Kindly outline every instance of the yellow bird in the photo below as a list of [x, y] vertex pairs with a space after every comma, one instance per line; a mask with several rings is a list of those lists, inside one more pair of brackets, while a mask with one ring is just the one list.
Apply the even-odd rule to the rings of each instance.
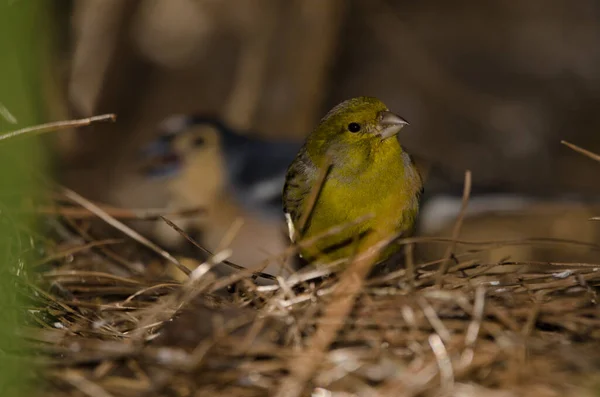
[[[349, 257], [355, 253], [356, 243], [372, 232], [380, 233], [382, 239], [395, 235], [407, 236], [413, 233], [423, 190], [421, 177], [410, 155], [404, 151], [397, 138], [397, 133], [408, 124], [405, 120], [393, 113], [376, 97], [358, 97], [341, 102], [329, 112], [307, 138], [304, 145], [288, 168], [283, 193], [284, 210], [288, 226], [290, 238], [293, 242], [321, 235], [336, 226], [350, 225], [337, 234], [320, 238], [314, 246], [300, 249], [300, 254], [309, 261], [316, 258], [332, 260]], [[399, 246], [392, 244], [381, 252], [379, 259], [384, 260], [397, 251]], [[311, 194], [316, 188], [319, 192], [310, 209]], [[363, 216], [366, 220], [357, 224], [352, 223]]]

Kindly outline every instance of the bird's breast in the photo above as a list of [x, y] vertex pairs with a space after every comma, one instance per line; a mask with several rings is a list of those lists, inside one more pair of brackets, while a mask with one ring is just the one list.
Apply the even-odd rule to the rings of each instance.
[[399, 153], [392, 160], [386, 159], [369, 167], [365, 167], [361, 172], [349, 171], [333, 167], [323, 185], [318, 199], [312, 212], [308, 233], [315, 234], [334, 226], [354, 221], [361, 217], [370, 216], [369, 220], [349, 229], [348, 233], [361, 233], [370, 229], [382, 227], [396, 231], [399, 229], [412, 228], [418, 207], [418, 200], [417, 196], [420, 189], [420, 179], [407, 154], [408, 162], [404, 161], [404, 153]]

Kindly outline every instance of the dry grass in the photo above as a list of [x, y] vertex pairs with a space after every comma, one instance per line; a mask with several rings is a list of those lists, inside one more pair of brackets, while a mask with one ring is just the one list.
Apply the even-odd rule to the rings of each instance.
[[[54, 249], [37, 263], [38, 279], [27, 284], [31, 300], [29, 326], [22, 333], [36, 353], [34, 360], [43, 364], [44, 396], [200, 396], [209, 395], [238, 396], [293, 395], [421, 396], [447, 395], [466, 396], [534, 396], [585, 395], [600, 367], [600, 320], [597, 291], [600, 281], [600, 264], [566, 263], [478, 263], [466, 255], [450, 262], [439, 288], [439, 267], [447, 258], [428, 264], [414, 264], [414, 279], [403, 269], [363, 281], [349, 312], [331, 312], [344, 292], [338, 288], [338, 277], [323, 278], [331, 269], [307, 270], [272, 284], [257, 286], [248, 271], [221, 278], [215, 271], [215, 264], [226, 259], [227, 251], [215, 254], [212, 261], [199, 265], [182, 284], [166, 270], [177, 259], [147, 250], [148, 245], [105, 211], [101, 215], [127, 236], [121, 239], [94, 241], [88, 218], [78, 217], [80, 205], [60, 206], [61, 219], [52, 223]], [[331, 340], [319, 344], [318, 360], [314, 359], [316, 338], [323, 329], [332, 329]], [[301, 362], [308, 377], [295, 378], [295, 365]], [[225, 293], [223, 288], [237, 281], [238, 293]], [[280, 389], [281, 384], [295, 385], [291, 388]]]
[[[452, 253], [459, 241], [461, 216], [450, 239], [435, 239], [450, 247], [440, 260], [419, 264], [412, 256], [413, 246], [433, 239], [421, 238], [406, 239], [406, 268], [364, 279], [372, 264], [369, 255], [357, 258], [345, 271], [337, 272], [335, 264], [314, 269], [306, 268], [286, 279], [270, 277], [257, 286], [258, 269], [236, 269], [232, 275], [219, 277], [218, 267], [227, 265], [228, 249], [217, 253], [191, 269], [117, 219], [148, 219], [162, 216], [157, 210], [151, 213], [98, 206], [68, 189], [60, 188], [51, 196], [53, 204], [26, 210], [38, 210], [47, 227], [48, 236], [32, 238], [45, 252], [34, 265], [34, 274], [21, 273], [16, 280], [27, 294], [27, 325], [20, 331], [34, 355], [29, 359], [38, 364], [32, 374], [42, 378], [45, 396], [178, 396], [298, 396], [303, 395], [328, 396], [591, 396], [600, 394], [600, 313], [599, 309], [600, 263], [503, 262], [481, 263], [475, 259], [476, 252], [511, 242], [486, 242], [457, 257]], [[100, 220], [114, 227], [123, 237], [100, 240], [94, 238], [94, 226]], [[462, 207], [468, 204], [470, 179], [467, 173]], [[547, 244], [575, 244], [567, 241], [543, 241]], [[324, 234], [343, 230], [344, 224]], [[225, 289], [235, 284], [237, 293]]]

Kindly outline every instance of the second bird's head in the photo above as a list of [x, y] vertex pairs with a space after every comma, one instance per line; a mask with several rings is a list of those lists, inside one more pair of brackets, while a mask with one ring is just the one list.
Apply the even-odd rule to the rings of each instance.
[[180, 172], [182, 167], [187, 160], [197, 158], [200, 151], [218, 151], [220, 129], [224, 128], [219, 119], [211, 117], [183, 115], [173, 115], [164, 120], [159, 127], [156, 139], [142, 148], [141, 155], [144, 163], [143, 172], [150, 177], [170, 177]]

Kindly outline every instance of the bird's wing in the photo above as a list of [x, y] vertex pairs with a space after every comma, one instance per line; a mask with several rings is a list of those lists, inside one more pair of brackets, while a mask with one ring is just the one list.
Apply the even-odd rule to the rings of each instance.
[[239, 160], [236, 168], [231, 167], [230, 171], [231, 182], [238, 188], [247, 192], [250, 199], [257, 201], [268, 201], [277, 197], [281, 197], [282, 188], [288, 167], [294, 160], [301, 146], [302, 145], [283, 142], [275, 142], [255, 141], [231, 153], [228, 157], [235, 157]]
[[294, 226], [300, 219], [305, 202], [317, 177], [317, 173], [316, 168], [303, 148], [294, 161], [288, 169], [283, 190], [283, 207], [288, 225], [288, 229], [291, 241], [294, 242], [297, 234]]

